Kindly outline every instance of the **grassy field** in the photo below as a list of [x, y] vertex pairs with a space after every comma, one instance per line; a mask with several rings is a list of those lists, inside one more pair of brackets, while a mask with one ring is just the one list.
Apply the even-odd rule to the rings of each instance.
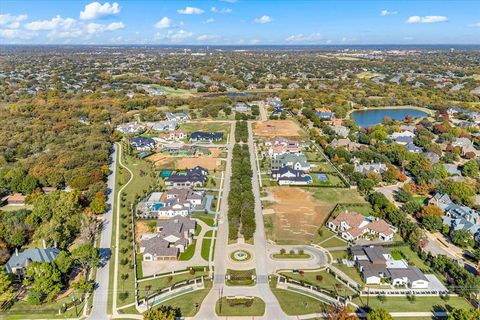
[[6, 205], [1, 207], [0, 206], [0, 211], [11, 212], [11, 211], [15, 211], [23, 209], [33, 210], [33, 206], [31, 205]]
[[210, 290], [212, 286], [212, 281], [205, 281], [205, 289], [200, 290], [189, 293], [187, 293], [169, 300], [161, 304], [169, 307], [180, 308], [182, 317], [193, 317], [198, 311], [199, 307]]
[[327, 203], [332, 205], [332, 209], [335, 204], [344, 202], [353, 203], [366, 203], [365, 199], [355, 190], [346, 189], [342, 188], [323, 188], [318, 190], [314, 194], [314, 198], [322, 202]]
[[[210, 238], [204, 238], [202, 241], [201, 254], [202, 258], [207, 261], [208, 261], [209, 257], [210, 248], [212, 239]], [[213, 257], [212, 258], [213, 260]]]
[[201, 122], [195, 122], [183, 123], [179, 125], [179, 130], [181, 130], [189, 132], [189, 133], [197, 131], [214, 132], [223, 132], [225, 136], [226, 139], [226, 135], [230, 132], [231, 125], [227, 122], [213, 122], [203, 121]]
[[354, 291], [335, 278], [336, 277], [324, 270], [322, 271], [317, 271], [313, 272], [305, 271], [303, 275], [298, 273], [288, 272], [282, 272], [281, 274], [288, 276], [289, 278], [316, 286], [331, 292], [335, 292], [336, 295], [345, 296], [353, 295]]
[[214, 215], [212, 214], [203, 213], [197, 212], [198, 213], [194, 213], [190, 216], [193, 218], [195, 218], [199, 219], [209, 226], [213, 226], [214, 222]]
[[332, 256], [334, 260], [347, 258], [348, 254], [347, 250], [341, 250], [337, 251], [330, 251], [330, 253]]
[[194, 279], [199, 277], [208, 275], [208, 271], [197, 271], [193, 274], [190, 274], [190, 272], [174, 275], [168, 275], [161, 277], [156, 278], [151, 280], [139, 282], [138, 286], [139, 292], [139, 297], [140, 299], [144, 298], [146, 294], [146, 290], [147, 286], [150, 286], [150, 294], [162, 289], [184, 281]]
[[[393, 296], [387, 296], [385, 302], [381, 302], [376, 296], [371, 296], [368, 300], [368, 306], [373, 309], [382, 308], [390, 312], [400, 312], [408, 310], [409, 312], [424, 311], [434, 311], [450, 310], [453, 308], [457, 308], [468, 309], [472, 308], [468, 301], [461, 297], [452, 296], [446, 301], [439, 297], [424, 297], [416, 296], [413, 302], [409, 301], [406, 296], [399, 297]], [[367, 297], [365, 296], [353, 298], [353, 302], [361, 306], [367, 305]]]
[[[122, 158], [122, 163], [132, 171], [133, 175], [133, 179], [122, 191], [123, 196], [120, 204], [114, 202], [114, 217], [112, 237], [112, 244], [115, 244], [116, 230], [116, 209], [119, 204], [120, 206], [120, 235], [128, 234], [132, 229], [131, 218], [127, 216], [129, 204], [134, 203], [136, 197], [142, 197], [147, 194], [150, 187], [159, 185], [162, 183], [159, 178], [157, 181], [158, 174], [153, 170], [151, 165], [147, 162], [134, 157], [127, 156], [126, 158]], [[133, 272], [132, 250], [130, 241], [127, 236], [124, 240], [120, 236], [119, 243], [119, 249], [126, 248], [128, 251], [124, 254], [120, 253], [118, 271], [118, 287], [117, 306], [120, 307], [134, 302], [134, 292], [128, 288], [134, 288], [135, 278]], [[116, 191], [117, 193], [128, 180], [130, 175], [127, 170], [118, 168], [117, 173], [117, 180]], [[114, 250], [111, 259], [110, 275], [111, 287], [113, 287], [114, 259]], [[127, 292], [127, 296], [122, 301], [120, 297], [121, 292]], [[122, 279], [123, 274], [127, 275], [127, 279]], [[112, 302], [109, 302], [110, 307]]]
[[391, 248], [392, 252], [401, 252], [406, 259], [410, 265], [416, 266], [422, 270], [430, 270], [430, 269], [412, 249], [407, 245], [403, 245], [401, 246], [396, 246]]
[[187, 248], [184, 252], [180, 254], [179, 259], [180, 260], [184, 261], [189, 260], [192, 258], [195, 252], [195, 249], [197, 241], [193, 239], [193, 243], [187, 247]]
[[326, 240], [327, 241], [321, 243], [320, 245], [325, 248], [329, 248], [346, 246], [347, 244], [347, 242], [340, 238], [336, 236], [330, 239]]
[[297, 293], [286, 290], [280, 289], [275, 288], [272, 281], [270, 286], [273, 293], [276, 297], [283, 311], [288, 315], [300, 315], [323, 312], [327, 306], [326, 304], [314, 298]]
[[311, 257], [309, 254], [305, 253], [301, 254], [297, 253], [290, 254], [290, 253], [281, 254], [279, 253], [277, 254], [273, 254], [273, 258], [278, 259], [307, 259]]
[[356, 268], [357, 267], [349, 267], [343, 264], [335, 264], [335, 267], [346, 274], [348, 276], [355, 281], [360, 284], [361, 284], [364, 282], [360, 273]]
[[[254, 297], [252, 306], [238, 305], [230, 306], [226, 298], [224, 296], [222, 299], [217, 301], [215, 309], [217, 315], [222, 316], [262, 316], [265, 312], [265, 304], [263, 300], [257, 297]], [[220, 302], [221, 304], [221, 310], [220, 307]]]
[[[47, 319], [77, 318], [81, 314], [85, 301], [77, 305], [77, 314], [74, 313], [76, 312], [75, 307], [68, 310], [64, 313], [60, 315], [58, 313], [64, 303], [72, 303], [72, 293], [62, 299], [55, 301], [38, 305], [32, 305], [24, 301], [17, 301], [11, 308], [4, 312], [0, 312], [0, 319], [10, 319]], [[76, 294], [77, 299], [81, 294]]]

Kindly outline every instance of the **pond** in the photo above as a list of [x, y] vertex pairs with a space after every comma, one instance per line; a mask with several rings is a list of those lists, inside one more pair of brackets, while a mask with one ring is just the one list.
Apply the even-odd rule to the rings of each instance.
[[388, 117], [394, 120], [403, 120], [408, 114], [414, 118], [422, 118], [428, 115], [426, 113], [416, 109], [411, 109], [407, 108], [403, 109], [396, 108], [392, 109], [373, 109], [354, 111], [351, 115], [355, 122], [359, 127], [363, 128], [376, 125], [382, 123], [384, 118]]

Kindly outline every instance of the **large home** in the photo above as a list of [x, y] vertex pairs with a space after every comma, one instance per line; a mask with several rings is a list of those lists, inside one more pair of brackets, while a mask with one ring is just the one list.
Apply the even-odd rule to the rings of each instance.
[[380, 163], [374, 163], [373, 161], [370, 163], [360, 164], [360, 160], [358, 159], [354, 159], [354, 172], [358, 172], [364, 174], [368, 172], [375, 172], [381, 174], [385, 172], [387, 168], [386, 164]]
[[355, 246], [350, 248], [351, 254], [356, 265], [360, 271], [364, 280], [367, 285], [378, 285], [387, 282], [394, 286], [404, 286], [413, 289], [429, 289], [430, 280], [425, 276], [421, 270], [414, 266], [409, 266], [407, 261], [403, 259], [396, 260], [392, 257], [390, 249], [382, 246]]
[[415, 134], [411, 131], [403, 130], [405, 131], [397, 132], [393, 132], [390, 136], [391, 139], [393, 140], [397, 140], [398, 138], [405, 137], [412, 138], [412, 140], [415, 136]]
[[158, 221], [156, 227], [157, 234], [142, 234], [140, 241], [140, 253], [143, 253], [143, 261], [170, 260], [176, 260], [179, 254], [185, 251], [188, 246], [193, 242], [193, 238], [196, 226], [196, 222], [186, 217], [179, 216], [175, 216], [167, 220]]
[[337, 135], [343, 138], [345, 138], [349, 135], [350, 129], [344, 126], [338, 125], [333, 125], [335, 126], [330, 126], [330, 129]]
[[145, 137], [132, 137], [130, 140], [130, 144], [134, 150], [147, 151], [152, 149], [155, 148], [155, 140], [151, 138]]
[[276, 170], [272, 171], [272, 178], [278, 181], [279, 185], [303, 185], [311, 183], [312, 179], [310, 175], [306, 174], [301, 170], [296, 170], [289, 167], [283, 167]]
[[275, 158], [278, 156], [285, 154], [292, 154], [301, 155], [301, 149], [298, 141], [290, 140], [284, 138], [276, 138], [269, 140], [265, 141], [264, 145], [267, 147], [267, 151], [270, 158]]
[[349, 151], [355, 151], [360, 149], [365, 146], [361, 144], [356, 142], [352, 142], [349, 138], [342, 139], [338, 139], [338, 141], [336, 138], [332, 140], [330, 144], [333, 148], [338, 148], [340, 147], [344, 148]]
[[186, 122], [188, 119], [188, 114], [186, 113], [175, 113], [165, 112], [165, 116], [168, 121], [178, 122], [178, 123], [182, 122]]
[[27, 197], [20, 193], [13, 193], [15, 194], [8, 195], [2, 198], [0, 204], [15, 205], [19, 206], [24, 205], [25, 205], [26, 198]]
[[24, 270], [30, 263], [35, 262], [46, 262], [50, 263], [57, 257], [60, 252], [60, 250], [56, 248], [31, 248], [23, 251], [19, 253], [17, 249], [15, 252], [10, 258], [6, 264], [5, 267], [7, 273], [12, 273], [22, 278]]
[[206, 156], [211, 154], [210, 150], [207, 148], [202, 147], [194, 145], [186, 145], [182, 143], [180, 143], [172, 144], [174, 143], [166, 145], [159, 151], [162, 153], [167, 153], [173, 156], [193, 157], [198, 156]]
[[316, 109], [315, 109], [317, 116], [321, 119], [330, 119], [334, 118], [334, 114], [331, 110], [324, 108], [318, 108]]
[[177, 188], [194, 187], [199, 187], [204, 185], [207, 180], [208, 174], [208, 170], [200, 166], [196, 166], [195, 168], [189, 169], [184, 173], [179, 173], [177, 172], [170, 175], [165, 181], [165, 186], [172, 186]]
[[194, 191], [191, 189], [185, 189], [173, 188], [165, 192], [152, 192], [149, 197], [139, 203], [137, 207], [137, 215], [144, 218], [152, 218], [156, 217], [160, 218], [171, 217], [178, 215], [185, 216], [189, 215], [193, 210], [201, 205], [203, 197], [203, 193], [199, 191]]
[[171, 132], [176, 130], [178, 123], [174, 121], [159, 121], [161, 122], [156, 122], [152, 124], [152, 129], [156, 131], [158, 131]]
[[125, 134], [129, 134], [138, 133], [145, 130], [147, 128], [143, 125], [139, 124], [136, 122], [131, 122], [127, 123], [118, 125], [116, 129], [122, 133]]
[[407, 143], [405, 146], [408, 151], [412, 153], [422, 153], [423, 151], [423, 149], [417, 146], [412, 142], [411, 143]]
[[460, 147], [462, 152], [462, 156], [466, 156], [468, 154], [472, 154], [477, 157], [480, 153], [480, 151], [475, 149], [473, 142], [470, 139], [466, 138], [458, 138], [452, 143], [452, 147]]
[[334, 219], [328, 222], [327, 227], [333, 231], [339, 233], [342, 238], [348, 241], [355, 241], [366, 236], [374, 236], [384, 241], [392, 241], [395, 232], [397, 232], [397, 228], [388, 224], [382, 219], [371, 217], [365, 217], [355, 212], [350, 212], [346, 211], [341, 213]]
[[207, 142], [212, 143], [217, 141], [221, 141], [223, 138], [223, 133], [219, 133], [197, 132], [193, 132], [190, 136], [189, 140], [192, 142]]
[[185, 131], [181, 131], [177, 130], [178, 131], [174, 131], [163, 133], [158, 135], [158, 139], [166, 141], [178, 141], [187, 138], [187, 134]]
[[272, 172], [284, 167], [288, 167], [306, 172], [310, 171], [310, 166], [305, 155], [301, 154], [300, 155], [287, 153], [287, 154], [280, 155], [275, 158], [271, 159], [271, 170]]
[[234, 111], [239, 112], [249, 112], [251, 111], [251, 107], [245, 103], [236, 103], [233, 108]]
[[442, 194], [436, 193], [429, 201], [429, 205], [434, 205], [440, 208], [444, 213], [442, 220], [443, 224], [447, 225], [454, 230], [460, 230], [462, 229], [467, 230], [478, 240], [480, 236], [480, 212], [473, 209], [469, 207], [462, 205], [458, 205], [453, 202], [447, 194]]

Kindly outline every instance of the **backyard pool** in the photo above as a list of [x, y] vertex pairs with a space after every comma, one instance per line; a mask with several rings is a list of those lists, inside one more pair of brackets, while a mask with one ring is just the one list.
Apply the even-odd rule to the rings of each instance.
[[162, 203], [154, 203], [152, 206], [152, 211], [157, 211], [165, 205]]

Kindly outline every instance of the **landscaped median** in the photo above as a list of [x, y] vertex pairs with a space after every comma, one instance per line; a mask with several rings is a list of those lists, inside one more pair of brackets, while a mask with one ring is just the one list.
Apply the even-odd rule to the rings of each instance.
[[256, 271], [255, 269], [245, 270], [237, 270], [227, 269], [227, 278], [225, 282], [227, 286], [254, 286], [256, 282]]
[[217, 316], [260, 316], [264, 315], [265, 311], [265, 302], [261, 299], [257, 297], [223, 297], [217, 301], [215, 309]]
[[275, 259], [310, 259], [311, 255], [307, 253], [305, 253], [303, 249], [300, 249], [296, 251], [292, 249], [287, 253], [285, 249], [281, 249], [279, 253], [274, 254], [271, 256]]

